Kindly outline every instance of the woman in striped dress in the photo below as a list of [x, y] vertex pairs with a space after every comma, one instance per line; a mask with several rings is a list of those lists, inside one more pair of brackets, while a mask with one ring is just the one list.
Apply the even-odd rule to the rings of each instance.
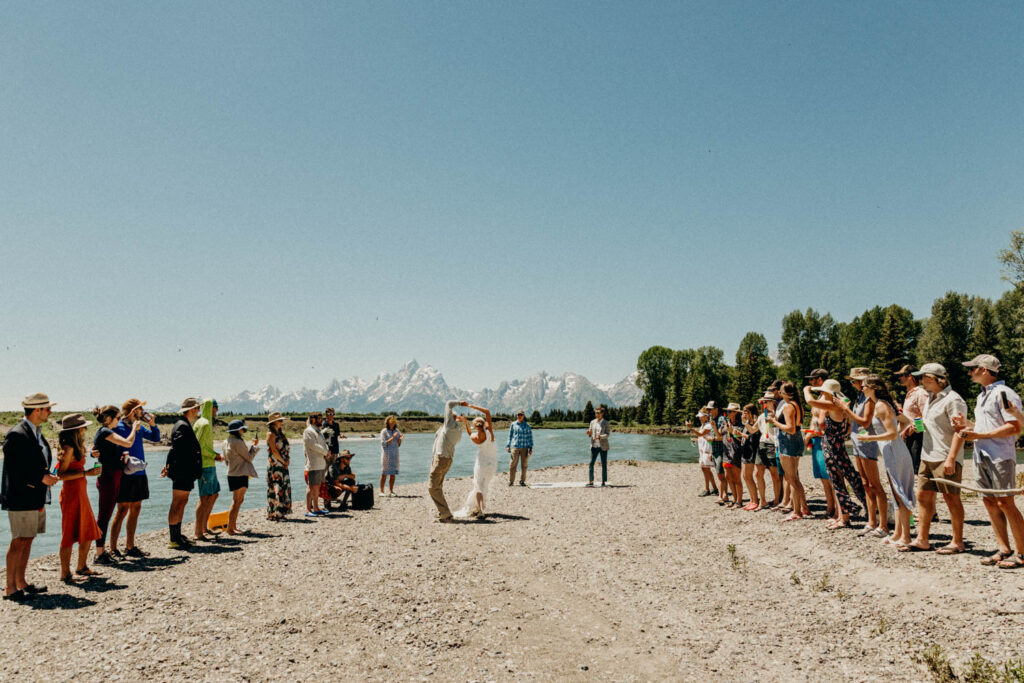
[[386, 418], [385, 425], [380, 434], [381, 444], [381, 468], [380, 489], [382, 496], [384, 492], [385, 480], [388, 476], [389, 489], [388, 496], [394, 496], [393, 490], [396, 476], [399, 472], [399, 449], [404, 435], [398, 430], [397, 418], [394, 414]]

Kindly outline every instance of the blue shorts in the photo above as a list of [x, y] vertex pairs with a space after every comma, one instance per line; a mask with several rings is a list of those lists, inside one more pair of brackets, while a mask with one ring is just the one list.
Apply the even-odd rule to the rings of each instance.
[[221, 488], [217, 477], [216, 466], [212, 467], [204, 467], [199, 482], [199, 494], [201, 497], [206, 496], [210, 496], [218, 494]]
[[822, 437], [814, 437], [811, 441], [812, 465], [813, 477], [820, 480], [831, 480], [825, 462], [822, 444]]

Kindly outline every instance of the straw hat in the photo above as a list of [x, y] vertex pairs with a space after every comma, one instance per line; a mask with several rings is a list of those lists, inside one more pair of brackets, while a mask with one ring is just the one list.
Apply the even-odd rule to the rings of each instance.
[[189, 411], [193, 409], [197, 409], [201, 408], [201, 404], [197, 398], [190, 397], [185, 399], [182, 403], [180, 412], [184, 413]]
[[846, 377], [846, 379], [861, 381], [867, 378], [870, 374], [870, 369], [863, 367], [856, 367], [851, 369], [850, 373]]
[[836, 396], [842, 397], [841, 386], [837, 380], [832, 379], [828, 379], [820, 387], [810, 387], [811, 391], [817, 391]]
[[268, 424], [279, 421], [283, 421], [285, 419], [280, 412], [273, 412], [268, 415], [268, 421], [267, 419]]
[[351, 458], [354, 454], [354, 453], [347, 449], [345, 449], [339, 452], [339, 458], [348, 457], [346, 458]]
[[62, 418], [60, 432], [71, 431], [86, 427], [93, 423], [84, 419], [81, 413], [71, 413]]
[[51, 402], [46, 394], [42, 393], [36, 393], [25, 397], [21, 404], [25, 409], [41, 409], [54, 406], [57, 404], [52, 402]]
[[738, 412], [742, 409], [739, 404], [735, 402], [730, 402], [723, 411], [728, 412]]

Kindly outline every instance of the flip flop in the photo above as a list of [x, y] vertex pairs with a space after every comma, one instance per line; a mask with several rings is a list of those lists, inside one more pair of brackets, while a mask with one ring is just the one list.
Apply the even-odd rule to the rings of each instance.
[[101, 576], [102, 574], [88, 567], [86, 567], [81, 570], [76, 570], [75, 575], [87, 577]]
[[1024, 567], [1024, 556], [1018, 553], [1014, 553], [1009, 557], [997, 563], [997, 566], [1002, 569], [1016, 569]]
[[958, 548], [949, 546], [945, 546], [936, 550], [936, 554], [943, 555], [954, 555], [964, 553], [965, 549]]
[[992, 555], [981, 560], [981, 564], [985, 566], [994, 566], [1010, 557], [1014, 553], [1010, 552], [1005, 553], [1000, 551]]
[[899, 544], [896, 550], [899, 552], [924, 552], [931, 551], [931, 547], [925, 548], [917, 547], [919, 546]]

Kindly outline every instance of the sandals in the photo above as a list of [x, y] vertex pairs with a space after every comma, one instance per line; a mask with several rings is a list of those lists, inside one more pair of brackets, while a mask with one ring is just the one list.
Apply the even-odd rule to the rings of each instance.
[[1013, 555], [1013, 552], [1004, 552], [1000, 551], [981, 560], [981, 564], [985, 566], [993, 566], [997, 565]]
[[67, 585], [73, 586], [77, 585], [82, 582], [79, 578], [78, 580], [73, 573], [69, 573], [69, 574], [60, 578], [60, 581]]
[[895, 548], [900, 552], [926, 552], [931, 551], [931, 547], [925, 548], [920, 547], [910, 544], [899, 544], [899, 547]]
[[102, 574], [86, 566], [82, 569], [76, 569], [75, 575], [83, 577], [92, 577], [101, 576]]
[[945, 546], [936, 550], [936, 554], [943, 555], [954, 555], [964, 553], [965, 549], [952, 546]]
[[1014, 553], [1004, 560], [997, 563], [997, 566], [1002, 569], [1016, 569], [1024, 567], [1024, 557], [1019, 553]]
[[782, 523], [807, 519], [805, 516], [795, 513], [781, 520]]

